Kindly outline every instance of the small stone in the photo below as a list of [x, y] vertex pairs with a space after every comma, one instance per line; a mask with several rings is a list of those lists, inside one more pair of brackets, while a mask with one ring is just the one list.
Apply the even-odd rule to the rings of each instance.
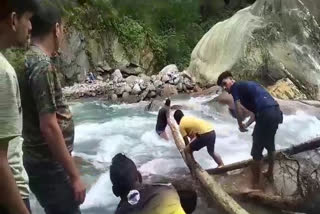
[[133, 88], [132, 91], [132, 93], [136, 95], [140, 93], [141, 91], [141, 89], [138, 83], [136, 83]]
[[125, 99], [129, 97], [129, 93], [128, 92], [124, 92], [122, 95], [122, 98]]
[[113, 101], [117, 101], [118, 97], [116, 94], [112, 94], [111, 99]]

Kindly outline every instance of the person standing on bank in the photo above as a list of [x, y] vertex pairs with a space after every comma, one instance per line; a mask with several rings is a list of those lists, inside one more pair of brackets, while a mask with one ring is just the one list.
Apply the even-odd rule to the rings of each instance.
[[162, 138], [168, 141], [169, 141], [169, 138], [166, 132], [166, 128], [168, 119], [170, 116], [170, 108], [171, 102], [169, 98], [167, 98], [165, 102], [165, 105], [159, 110], [157, 119], [156, 130], [157, 134]]
[[[264, 148], [268, 151], [268, 164], [269, 162], [268, 170], [264, 174], [269, 180], [273, 180], [274, 157], [275, 145], [275, 136], [279, 124], [283, 121], [282, 113], [277, 102], [274, 99], [261, 85], [253, 81], [235, 81], [230, 71], [225, 71], [219, 75], [217, 82], [218, 85], [222, 87], [233, 96], [235, 104], [236, 115], [238, 122], [240, 132], [246, 132], [248, 127], [255, 121], [256, 123], [252, 134], [253, 138], [253, 142], [251, 151], [251, 155], [254, 161], [251, 167], [252, 173], [252, 189], [261, 189], [260, 181], [262, 153]], [[240, 108], [240, 104], [241, 104], [250, 111], [254, 113], [255, 116], [250, 118], [247, 123], [244, 124], [239, 116]]]
[[38, 11], [31, 20], [33, 26], [32, 31], [32, 43], [30, 49], [26, 54], [25, 59], [25, 74], [20, 80], [22, 106], [24, 111], [23, 118], [23, 133], [24, 143], [23, 147], [24, 157], [24, 165], [29, 176], [29, 182], [30, 188], [47, 214], [80, 214], [79, 205], [84, 202], [85, 196], [85, 186], [76, 167], [71, 155], [73, 149], [74, 135], [74, 125], [71, 112], [63, 97], [61, 85], [58, 76], [58, 69], [54, 63], [58, 56], [58, 52], [63, 38], [63, 25], [61, 11], [48, 1], [43, 0]]
[[[29, 195], [28, 178], [24, 169], [22, 159], [22, 141], [21, 137], [22, 125], [22, 112], [19, 87], [16, 72], [4, 56], [0, 53], [0, 129], [0, 214], [7, 214], [9, 213], [26, 214], [30, 213]], [[32, 26], [30, 20], [37, 7], [36, 1], [30, 0], [2, 0], [0, 10], [0, 50], [1, 52], [11, 47], [24, 47], [27, 45]]]

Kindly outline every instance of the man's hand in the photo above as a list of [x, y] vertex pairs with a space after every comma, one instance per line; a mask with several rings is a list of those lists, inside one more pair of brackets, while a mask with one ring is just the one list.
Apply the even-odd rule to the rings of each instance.
[[240, 123], [239, 124], [239, 128], [240, 132], [247, 132], [248, 130], [246, 126], [246, 124], [245, 126], [242, 122]]
[[74, 193], [75, 200], [81, 204], [84, 202], [86, 194], [86, 189], [85, 185], [80, 178], [81, 177], [78, 177], [74, 179], [71, 179], [71, 183]]

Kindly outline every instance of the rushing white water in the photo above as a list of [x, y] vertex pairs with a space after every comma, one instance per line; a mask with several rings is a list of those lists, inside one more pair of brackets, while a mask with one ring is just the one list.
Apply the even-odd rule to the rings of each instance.
[[[111, 183], [109, 177], [109, 167], [112, 157], [116, 154], [120, 152], [124, 153], [135, 161], [144, 176], [164, 175], [170, 177], [176, 177], [180, 174], [187, 171], [186, 167], [180, 155], [175, 146], [174, 142], [167, 142], [159, 138], [154, 130], [156, 122], [157, 112], [145, 112], [144, 107], [146, 103], [128, 105], [124, 104], [120, 105], [109, 105], [97, 101], [91, 102], [76, 103], [72, 105], [76, 126], [76, 130], [74, 155], [80, 157], [89, 162], [100, 172], [87, 175], [94, 181], [87, 193], [86, 201], [81, 207], [83, 213], [90, 213], [94, 214], [103, 213], [113, 213], [119, 200], [112, 194]], [[219, 153], [226, 164], [250, 158], [251, 140], [252, 125], [247, 133], [242, 133], [238, 131], [236, 120], [227, 115], [219, 113], [210, 105], [202, 104], [212, 98], [206, 97], [202, 98], [191, 98], [174, 100], [172, 104], [182, 104], [190, 108], [184, 111], [185, 115], [195, 115], [211, 122], [214, 124], [217, 136], [215, 151]], [[298, 112], [297, 114], [284, 117], [284, 122], [280, 127], [276, 136], [276, 148], [282, 148], [319, 136], [320, 132], [320, 122], [316, 117], [310, 116], [302, 112]], [[206, 149], [195, 152], [195, 159], [205, 168], [211, 168], [217, 165], [207, 153]]]

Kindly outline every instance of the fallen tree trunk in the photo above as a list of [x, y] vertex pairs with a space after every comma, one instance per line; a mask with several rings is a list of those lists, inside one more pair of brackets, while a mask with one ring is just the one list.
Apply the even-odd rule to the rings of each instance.
[[[298, 145], [295, 145], [289, 148], [280, 150], [276, 152], [276, 156], [278, 156], [280, 154], [284, 153], [288, 155], [292, 155], [311, 150], [316, 149], [320, 147], [320, 137], [313, 139]], [[225, 167], [211, 169], [205, 170], [210, 174], [219, 174], [238, 169], [247, 167], [248, 166], [252, 163], [253, 160], [251, 159], [231, 164], [223, 166]], [[265, 154], [264, 159], [265, 161], [267, 157], [267, 156]]]
[[183, 139], [176, 124], [169, 123], [174, 139], [175, 143], [185, 162], [190, 170], [192, 175], [198, 179], [203, 187], [217, 205], [221, 207], [222, 210], [229, 214], [250, 214], [245, 210], [230, 196], [225, 192], [222, 188], [206, 171], [201, 168], [190, 154], [184, 152], [185, 144]]
[[241, 196], [242, 198], [246, 198], [267, 206], [283, 210], [297, 212], [305, 212], [306, 210], [303, 206], [305, 201], [300, 198], [296, 197], [284, 197], [273, 195], [269, 195], [262, 192], [253, 192], [251, 193], [245, 194], [241, 193], [235, 194], [231, 194], [234, 196]]

